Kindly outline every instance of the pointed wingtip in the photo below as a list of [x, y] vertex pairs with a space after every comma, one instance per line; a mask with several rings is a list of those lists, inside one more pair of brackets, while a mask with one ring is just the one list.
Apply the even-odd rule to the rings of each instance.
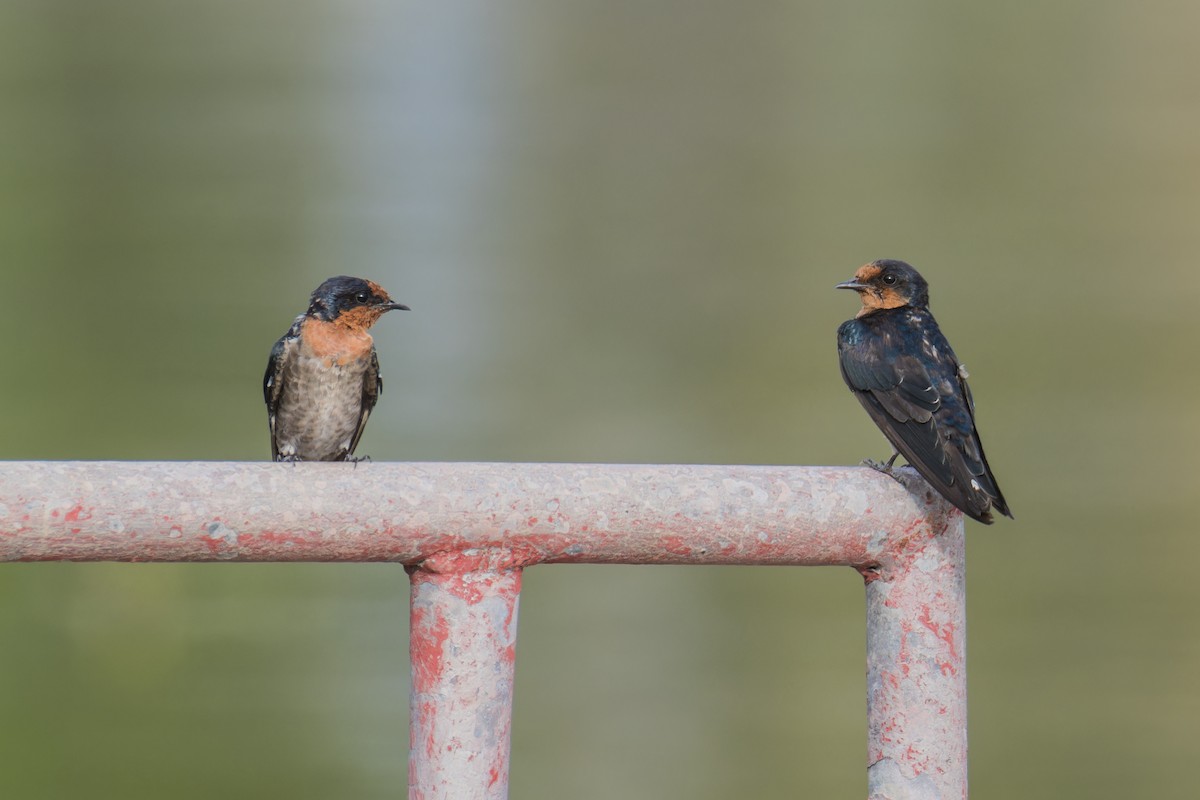
[[1010, 519], [1016, 519], [1006, 506], [1002, 506], [992, 503], [989, 509], [985, 510], [978, 515], [972, 514], [968, 514], [974, 519], [984, 524], [990, 525], [995, 522], [995, 518], [991, 512], [995, 511]]
[[987, 508], [981, 511], [965, 508], [951, 501], [965, 516], [981, 524], [990, 525], [994, 524], [994, 518]]

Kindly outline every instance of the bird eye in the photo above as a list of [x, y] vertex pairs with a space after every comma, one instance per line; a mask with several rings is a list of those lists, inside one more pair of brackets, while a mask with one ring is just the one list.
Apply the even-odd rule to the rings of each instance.
[[364, 304], [368, 302], [368, 294], [364, 292], [360, 292], [355, 295], [356, 302]]
[[882, 278], [882, 282], [886, 285], [894, 285], [897, 281], [897, 276], [894, 274], [885, 274]]

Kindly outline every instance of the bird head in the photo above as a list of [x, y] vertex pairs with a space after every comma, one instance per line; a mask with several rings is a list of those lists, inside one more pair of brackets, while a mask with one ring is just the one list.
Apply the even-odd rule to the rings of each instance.
[[383, 313], [392, 310], [409, 310], [407, 306], [393, 301], [385, 290], [375, 282], [348, 276], [337, 276], [324, 281], [312, 294], [307, 314], [327, 322], [338, 322], [354, 328], [366, 329], [372, 326]]
[[927, 307], [929, 302], [928, 284], [912, 266], [902, 261], [887, 259], [874, 261], [863, 266], [856, 271], [854, 279], [838, 284], [835, 288], [856, 290], [864, 306], [859, 315], [882, 309], [898, 308], [907, 306]]

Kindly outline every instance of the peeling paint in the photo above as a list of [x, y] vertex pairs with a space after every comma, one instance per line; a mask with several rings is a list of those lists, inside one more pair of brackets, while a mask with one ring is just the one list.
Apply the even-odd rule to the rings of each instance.
[[868, 661], [869, 797], [875, 800], [888, 798], [939, 799], [967, 797], [967, 754], [965, 640], [965, 548], [961, 516], [952, 513], [949, 517], [920, 520], [906, 525], [890, 538], [876, 578], [867, 583]]
[[522, 570], [453, 572], [410, 569], [412, 585], [410, 653], [413, 673], [410, 725], [410, 796], [443, 800], [500, 800], [507, 796], [517, 619]]
[[544, 464], [345, 464], [41, 462], [4, 462], [0, 464], [0, 561], [384, 561], [405, 563], [412, 580], [410, 798], [500, 800], [506, 792], [521, 569], [539, 563], [842, 565], [857, 569], [865, 581], [867, 600], [868, 787], [872, 800], [966, 797], [965, 567], [962, 517], [905, 467], [903, 484], [867, 468], [821, 467]]

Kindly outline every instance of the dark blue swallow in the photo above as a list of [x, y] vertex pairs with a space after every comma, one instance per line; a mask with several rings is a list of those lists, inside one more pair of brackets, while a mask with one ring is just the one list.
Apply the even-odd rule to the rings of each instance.
[[860, 267], [853, 280], [838, 284], [837, 288], [855, 290], [863, 303], [856, 317], [838, 328], [838, 348], [842, 375], [846, 383], [896, 450], [886, 464], [867, 463], [888, 473], [897, 456], [902, 455], [942, 496], [973, 519], [992, 524], [991, 510], [1013, 517], [987, 462], [975, 424], [974, 406], [966, 373], [929, 310], [928, 284], [912, 266], [897, 260], [879, 260]]
[[287, 333], [273, 346], [264, 378], [264, 396], [268, 411], [273, 461], [356, 461], [353, 455], [383, 387], [375, 346], [368, 330], [386, 311], [409, 308], [392, 300], [384, 289], [371, 281], [340, 275], [326, 280], [312, 293], [307, 311], [296, 318]]

